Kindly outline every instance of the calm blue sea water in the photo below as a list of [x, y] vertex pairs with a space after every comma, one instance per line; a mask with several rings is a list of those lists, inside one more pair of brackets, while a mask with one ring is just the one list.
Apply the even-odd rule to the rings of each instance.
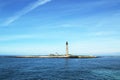
[[62, 59], [56, 58], [0, 58], [0, 80], [120, 80], [120, 57], [103, 57], [103, 58], [85, 59], [68, 59], [60, 58]]

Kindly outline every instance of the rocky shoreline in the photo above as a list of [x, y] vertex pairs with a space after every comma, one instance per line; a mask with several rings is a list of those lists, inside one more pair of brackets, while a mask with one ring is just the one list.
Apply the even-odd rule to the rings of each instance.
[[83, 56], [73, 56], [75, 55], [71, 56], [48, 56], [50, 55], [46, 56], [33, 56], [29, 55], [31, 56], [6, 56], [6, 57], [19, 58], [98, 58], [98, 56], [85, 56], [87, 55]]

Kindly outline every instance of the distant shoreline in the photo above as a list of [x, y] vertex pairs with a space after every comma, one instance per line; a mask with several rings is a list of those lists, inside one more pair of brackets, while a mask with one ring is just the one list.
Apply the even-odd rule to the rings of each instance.
[[98, 58], [98, 56], [85, 56], [87, 55], [83, 56], [74, 56], [76, 55], [68, 56], [53, 56], [45, 55], [47, 56], [42, 56], [34, 55], [36, 56], [30, 55], [28, 56], [0, 56], [3, 57], [16, 58]]

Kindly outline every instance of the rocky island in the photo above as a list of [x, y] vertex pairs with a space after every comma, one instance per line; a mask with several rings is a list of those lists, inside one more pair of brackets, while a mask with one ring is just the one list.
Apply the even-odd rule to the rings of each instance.
[[[63, 55], [59, 56], [48, 56], [50, 55], [46, 56], [41, 56], [37, 55], [33, 56], [32, 55], [28, 56], [13, 56], [11, 57], [20, 58], [99, 58], [96, 56], [80, 56], [76, 55], [66, 56], [61, 56]], [[10, 56], [9, 55], [9, 57], [10, 57]]]
[[36, 55], [22, 56], [13, 56], [11, 57], [20, 58], [98, 58], [98, 56], [92, 56], [86, 55], [88, 56], [84, 55], [73, 55], [69, 54], [68, 46], [68, 42], [66, 42], [66, 54], [65, 55], [53, 54], [46, 55], [42, 56], [40, 55]]

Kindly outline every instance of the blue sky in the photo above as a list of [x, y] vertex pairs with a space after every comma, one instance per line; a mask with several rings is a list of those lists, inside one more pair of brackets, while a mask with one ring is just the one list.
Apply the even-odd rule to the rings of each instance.
[[41, 55], [53, 53], [57, 52], [61, 54], [65, 54], [65, 42], [68, 41], [69, 43], [69, 51], [71, 54], [90, 55], [120, 55], [120, 0], [0, 0], [0, 54], [3, 55], [3, 54], [8, 55]]

